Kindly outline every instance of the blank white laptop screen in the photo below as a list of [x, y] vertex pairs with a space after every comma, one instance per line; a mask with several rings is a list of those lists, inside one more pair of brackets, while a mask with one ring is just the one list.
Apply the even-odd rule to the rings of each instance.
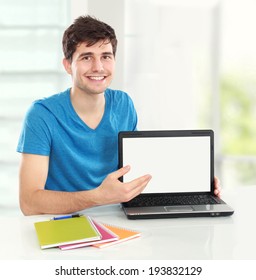
[[126, 182], [146, 174], [152, 175], [152, 178], [150, 182], [143, 192], [144, 193], [151, 193], [204, 192], [209, 192], [211, 188], [210, 185], [210, 174], [211, 170], [210, 161], [211, 161], [210, 154], [210, 136], [194, 136], [192, 137], [153, 137], [123, 138], [123, 166], [127, 165], [131, 165], [131, 170], [123, 177], [123, 181]]

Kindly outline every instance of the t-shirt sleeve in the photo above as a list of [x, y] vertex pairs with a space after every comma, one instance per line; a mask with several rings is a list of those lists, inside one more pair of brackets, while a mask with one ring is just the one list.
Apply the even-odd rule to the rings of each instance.
[[47, 109], [42, 105], [35, 102], [30, 108], [27, 113], [23, 122], [23, 125], [17, 147], [17, 152], [24, 153], [43, 155], [48, 156], [50, 153], [52, 130], [54, 126], [53, 121], [54, 121], [51, 115]]
[[130, 108], [131, 113], [132, 125], [132, 130], [137, 130], [138, 119], [136, 110], [134, 106], [133, 102], [131, 98], [129, 98]]
[[[122, 105], [121, 104], [119, 114], [122, 115], [122, 118], [125, 124], [125, 130], [134, 131], [132, 130], [137, 130], [137, 125], [138, 121], [137, 114], [134, 104], [131, 98], [126, 92], [122, 92], [122, 97], [121, 101]], [[119, 108], [119, 105], [118, 106]]]

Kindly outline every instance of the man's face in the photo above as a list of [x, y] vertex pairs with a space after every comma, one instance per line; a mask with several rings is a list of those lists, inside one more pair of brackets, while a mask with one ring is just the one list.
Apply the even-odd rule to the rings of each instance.
[[112, 45], [109, 43], [105, 43], [101, 41], [92, 46], [88, 47], [86, 43], [82, 43], [78, 45], [76, 50], [74, 53], [71, 61], [64, 59], [64, 65], [67, 72], [72, 75], [73, 85], [74, 89], [82, 91], [88, 94], [98, 94], [103, 93], [110, 84], [113, 78], [114, 71], [115, 67], [115, 59], [113, 54]]

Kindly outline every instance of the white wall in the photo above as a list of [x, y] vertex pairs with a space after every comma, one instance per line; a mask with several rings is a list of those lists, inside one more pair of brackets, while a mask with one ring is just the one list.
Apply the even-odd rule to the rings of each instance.
[[[134, 7], [130, 6], [128, 15], [130, 19], [126, 21], [128, 29], [131, 21], [132, 25], [128, 31], [127, 41], [130, 49], [126, 50], [126, 62], [129, 69], [126, 73], [126, 85], [137, 105], [140, 116], [140, 123], [142, 128], [151, 129], [177, 129], [196, 128], [210, 124], [200, 123], [200, 119], [204, 113], [203, 109], [211, 97], [212, 92], [211, 77], [213, 69], [211, 63], [211, 53], [212, 33], [211, 27], [213, 19], [212, 12], [215, 5], [196, 5], [190, 1], [151, 1], [146, 5], [147, 1], [135, 1], [127, 1], [127, 5], [137, 2], [142, 12], [138, 16], [134, 16]], [[133, 54], [137, 55], [135, 64], [132, 58]]]
[[203, 1], [191, 0], [187, 1], [119, 0], [102, 1], [98, 0], [87, 0], [88, 13], [106, 22], [115, 28], [118, 38], [117, 72], [112, 87], [122, 89], [128, 92], [134, 101], [139, 117], [139, 129], [180, 129], [206, 127], [213, 125], [208, 120], [212, 106], [210, 106], [213, 92], [217, 87], [213, 84], [218, 70], [212, 62], [212, 50], [217, 49], [218, 41], [213, 40], [214, 33], [212, 28], [215, 18], [215, 9], [219, 1]]
[[124, 5], [125, 1], [121, 0], [109, 0], [105, 1], [99, 0], [88, 0], [88, 13], [93, 16], [105, 22], [114, 28], [118, 40], [118, 44], [116, 58], [116, 69], [115, 78], [112, 83], [112, 88], [121, 89], [123, 88], [124, 80], [124, 39], [125, 35], [124, 32], [125, 28], [124, 24], [125, 12]]

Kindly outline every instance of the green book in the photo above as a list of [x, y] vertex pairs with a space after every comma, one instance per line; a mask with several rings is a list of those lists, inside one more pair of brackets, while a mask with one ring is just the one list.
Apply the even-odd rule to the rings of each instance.
[[88, 216], [83, 216], [79, 217], [76, 217], [64, 219], [43, 221], [34, 223], [34, 224], [41, 249], [51, 248], [63, 245], [89, 241], [100, 240], [101, 236], [94, 224]]

